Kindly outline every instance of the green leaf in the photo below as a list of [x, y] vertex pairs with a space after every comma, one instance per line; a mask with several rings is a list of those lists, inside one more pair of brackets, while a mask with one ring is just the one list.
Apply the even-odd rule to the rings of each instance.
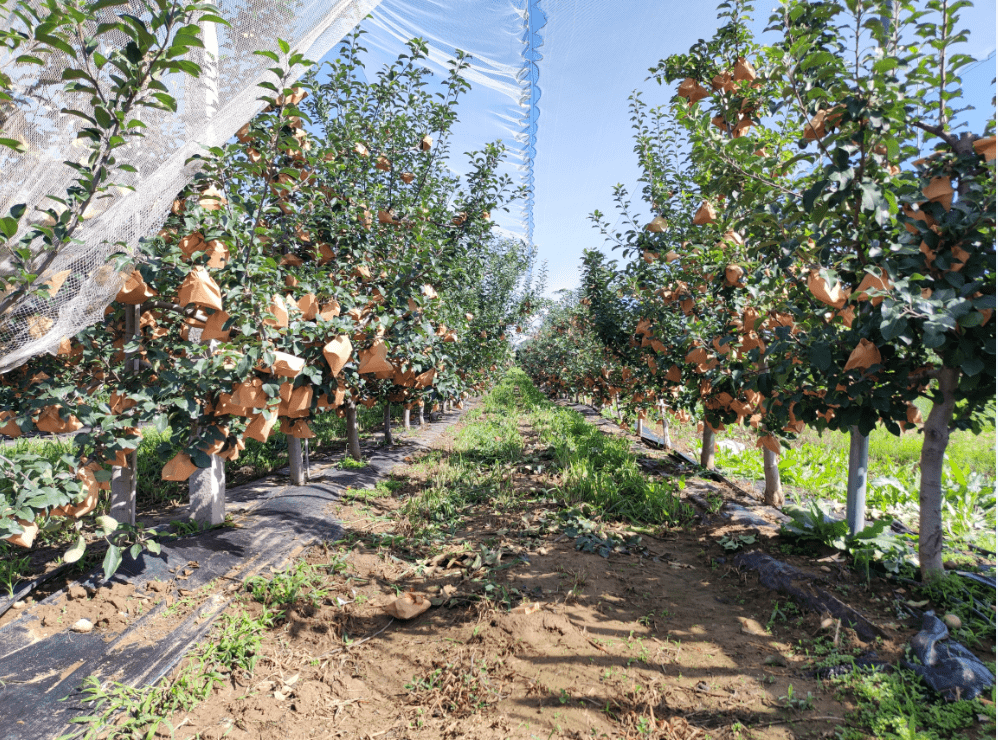
[[110, 7], [116, 7], [129, 4], [129, 0], [100, 0], [89, 7], [89, 12], [93, 13], [99, 10]]
[[0, 137], [0, 145], [21, 153], [27, 151], [26, 146], [17, 140], [4, 137]]
[[73, 563], [78, 561], [84, 555], [86, 548], [86, 542], [82, 535], [81, 535], [70, 549], [65, 552], [63, 558], [65, 563]]
[[290, 51], [290, 46], [287, 41], [282, 39], [278, 39], [278, 45], [283, 54], [288, 54]]
[[103, 536], [108, 536], [116, 530], [118, 526], [117, 520], [108, 515], [103, 515], [96, 517], [95, 521], [97, 525], [102, 531]]
[[17, 231], [18, 226], [18, 222], [16, 219], [9, 217], [0, 218], [0, 231], [8, 238], [12, 238]]
[[122, 548], [114, 545], [109, 546], [102, 565], [105, 579], [110, 579], [118, 569], [122, 561]]
[[957, 324], [958, 323], [961, 327], [970, 328], [983, 324], [984, 315], [978, 311], [970, 311], [959, 317]]
[[190, 455], [193, 463], [199, 468], [209, 468], [211, 465], [211, 456], [201, 450], [195, 450]]
[[827, 343], [817, 343], [810, 348], [809, 354], [811, 363], [820, 371], [824, 372], [831, 366], [832, 362], [830, 347]]
[[73, 59], [77, 59], [76, 50], [60, 38], [43, 33], [38, 33], [36, 30], [35, 38], [39, 41], [47, 45], [64, 52]]
[[968, 376], [972, 377], [980, 373], [985, 367], [984, 361], [979, 357], [972, 357], [961, 364], [961, 370]]
[[151, 553], [158, 556], [161, 552], [161, 543], [155, 540], [150, 540], [146, 542], [146, 549]]
[[892, 317], [881, 322], [880, 330], [883, 337], [888, 342], [904, 333], [908, 327], [907, 321], [899, 317]]

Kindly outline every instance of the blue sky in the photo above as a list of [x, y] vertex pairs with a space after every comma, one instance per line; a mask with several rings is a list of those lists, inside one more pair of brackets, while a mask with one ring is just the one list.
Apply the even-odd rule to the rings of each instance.
[[[609, 251], [587, 217], [595, 209], [613, 215], [612, 188], [620, 182], [633, 192], [638, 177], [628, 112], [628, 96], [637, 88], [650, 105], [666, 102], [673, 91], [646, 80], [649, 68], [668, 55], [685, 51], [698, 39], [711, 37], [718, 23], [715, 2], [662, 0], [536, 0], [547, 17], [539, 66], [540, 99], [534, 163], [534, 239], [541, 260], [548, 262], [548, 293], [577, 286], [582, 251], [593, 246]], [[373, 63], [368, 66], [369, 74], [400, 50], [402, 36], [419, 34], [427, 38], [434, 49], [448, 54], [457, 46], [475, 54], [487, 69], [463, 105], [452, 152], [463, 152], [490, 139], [502, 138], [515, 148], [523, 148], [513, 138], [522, 132], [521, 109], [511, 102], [516, 83], [512, 76], [524, 53], [522, 15], [530, 0], [386, 0], [373, 13], [381, 22], [366, 21]], [[961, 12], [961, 26], [972, 30], [967, 52], [982, 61], [995, 50], [995, 0], [983, 0]], [[995, 62], [993, 56], [964, 76], [968, 101], [979, 110], [964, 114], [974, 131], [980, 131], [993, 108]], [[757, 5], [755, 31], [760, 41], [772, 6]], [[493, 214], [498, 224], [517, 231], [521, 214]], [[508, 171], [520, 178], [515, 158]]]

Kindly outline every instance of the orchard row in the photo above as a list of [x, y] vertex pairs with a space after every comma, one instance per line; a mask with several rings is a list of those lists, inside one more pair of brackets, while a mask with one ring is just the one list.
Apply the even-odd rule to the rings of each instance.
[[[38, 529], [61, 517], [77, 521], [98, 509], [115, 467], [124, 468], [149, 425], [172, 430], [168, 447], [182, 450], [164, 463], [162, 478], [183, 481], [218, 458], [236, 460], [248, 439], [263, 441], [276, 429], [298, 440], [312, 436], [309, 421], [326, 412], [346, 417], [349, 454], [360, 456], [355, 414], [358, 405], [395, 404], [409, 408], [461, 399], [488, 386], [509, 361], [508, 331], [532, 311], [532, 252], [521, 242], [496, 236], [490, 216], [521, 195], [508, 178], [496, 174], [505, 152], [498, 142], [471, 153], [463, 177], [451, 170], [449, 143], [467, 81], [461, 76], [468, 62], [461, 54], [446, 79], [435, 81], [423, 64], [428, 49], [419, 41], [368, 83], [361, 60], [360, 33], [348, 37], [338, 58], [319, 69], [287, 49], [271, 54], [275, 81], [262, 85], [266, 109], [239, 130], [231, 143], [205, 153], [197, 178], [178, 196], [159, 233], [143, 242], [139, 258], [127, 255], [99, 269], [107, 281], [120, 281], [120, 290], [102, 322], [64, 340], [56, 356], [39, 357], [0, 378], [0, 433], [10, 436], [75, 432], [72, 454], [55, 461], [28, 452], [2, 456], [0, 536], [29, 547]], [[54, 300], [72, 274], [42, 275], [36, 301]]]
[[[670, 104], [649, 108], [637, 92], [630, 99], [636, 152], [642, 172], [640, 204], [618, 186], [615, 223], [597, 211], [591, 218], [623, 258], [613, 263], [594, 250], [585, 254], [581, 288], [549, 311], [535, 336], [519, 350], [520, 362], [536, 381], [563, 392], [582, 392], [644, 414], [663, 408], [680, 419], [701, 418], [707, 443], [728, 424], [745, 424], [755, 430], [767, 461], [767, 503], [782, 504], [776, 456], [805, 427], [843, 430], [861, 439], [879, 424], [896, 434], [915, 426], [923, 435], [919, 558], [925, 579], [941, 573], [941, 473], [950, 429], [977, 427], [995, 400], [995, 125], [993, 116], [982, 135], [954, 132], [954, 109], [964, 103], [960, 74], [972, 60], [957, 48], [968, 39], [956, 14], [962, 4], [937, 0], [905, 5], [860, 0], [828, 3], [785, 2], [769, 19], [777, 40], [761, 46], [749, 31], [752, 7], [742, 1], [720, 5], [722, 25], [712, 39], [662, 61], [650, 72], [661, 85], [678, 84]], [[921, 396], [932, 400], [932, 411], [924, 421], [913, 404]]]

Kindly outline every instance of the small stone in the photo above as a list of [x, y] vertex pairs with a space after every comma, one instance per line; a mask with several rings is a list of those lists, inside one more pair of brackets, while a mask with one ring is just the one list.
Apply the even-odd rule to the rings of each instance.
[[71, 600], [82, 600], [87, 598], [87, 591], [82, 585], [75, 585], [68, 588], [67, 593], [67, 598]]
[[957, 562], [950, 560], [946, 560], [948, 561], [944, 561], [944, 569], [949, 570], [959, 570], [962, 566]]
[[943, 622], [951, 629], [960, 629], [962, 626], [962, 621], [959, 616], [951, 613], [947, 613], [943, 618]]
[[20, 600], [15, 602], [12, 606], [12, 608], [19, 609], [23, 608], [26, 606], [26, 602], [24, 600]]
[[764, 665], [771, 666], [786, 667], [788, 664], [787, 660], [784, 656], [777, 654], [767, 656], [764, 661]]
[[830, 573], [832, 572], [832, 569], [828, 566], [822, 565], [820, 568], [823, 572]]
[[836, 624], [836, 620], [830, 617], [826, 617], [828, 618], [823, 619], [819, 627], [823, 630], [829, 630], [833, 628]]
[[81, 619], [72, 625], [71, 630], [78, 633], [88, 633], [92, 631], [94, 626], [92, 622], [86, 619]]

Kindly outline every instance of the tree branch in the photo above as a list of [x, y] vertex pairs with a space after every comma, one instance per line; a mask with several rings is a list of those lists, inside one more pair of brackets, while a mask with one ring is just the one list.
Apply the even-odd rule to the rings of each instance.
[[955, 150], [958, 144], [959, 140], [956, 136], [946, 132], [941, 125], [934, 125], [926, 124], [920, 121], [913, 121], [912, 125], [927, 132], [936, 136], [941, 139]]

